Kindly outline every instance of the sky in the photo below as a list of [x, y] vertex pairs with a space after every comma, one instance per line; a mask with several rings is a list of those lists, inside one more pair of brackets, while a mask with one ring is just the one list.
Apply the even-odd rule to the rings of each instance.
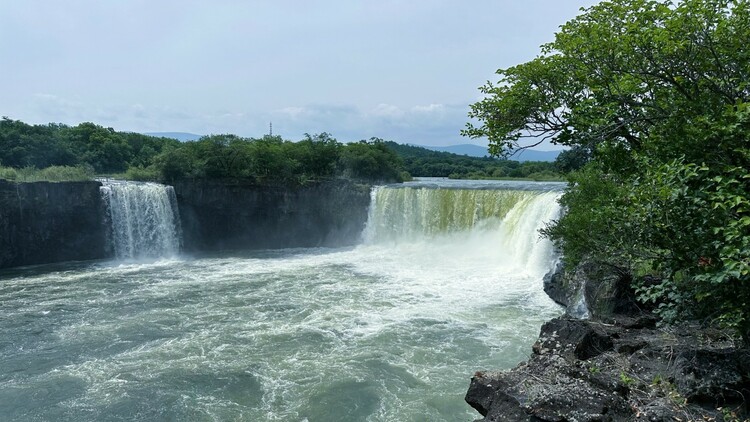
[[439, 146], [469, 143], [486, 146], [486, 141], [466, 139], [458, 134], [468, 120], [469, 105], [482, 97], [477, 87], [496, 79], [495, 70], [534, 59], [541, 44], [552, 41], [559, 26], [596, 2], [592, 0], [322, 0], [318, 1], [264, 0], [65, 0], [0, 0], [0, 115], [30, 123], [62, 123], [73, 125], [88, 121], [121, 131], [148, 132], [189, 132], [202, 135], [224, 133], [257, 138], [268, 133], [272, 121], [274, 134], [292, 140], [302, 139], [305, 133], [327, 132], [343, 142], [377, 137], [402, 143]]

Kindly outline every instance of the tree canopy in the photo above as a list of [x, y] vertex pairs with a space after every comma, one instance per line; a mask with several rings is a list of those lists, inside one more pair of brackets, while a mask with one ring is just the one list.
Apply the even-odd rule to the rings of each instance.
[[464, 135], [489, 138], [495, 155], [524, 146], [524, 138], [547, 139], [586, 154], [591, 161], [571, 177], [572, 183], [561, 200], [567, 212], [545, 232], [562, 248], [566, 261], [573, 265], [586, 257], [626, 268], [635, 274], [635, 287], [644, 301], [654, 302], [665, 318], [701, 318], [737, 327], [746, 338], [750, 332], [750, 117], [750, 50], [745, 46], [750, 38], [750, 3], [745, 0], [686, 0], [682, 1], [612, 0], [582, 10], [582, 14], [562, 26], [554, 41], [541, 47], [541, 54], [532, 61], [498, 71], [499, 81], [479, 88], [486, 97], [472, 106], [470, 116], [480, 123], [467, 125]]
[[[277, 136], [264, 136], [260, 138], [245, 138], [229, 134], [205, 136], [196, 141], [182, 143], [174, 139], [149, 136], [130, 132], [120, 132], [88, 122], [71, 127], [59, 124], [31, 125], [4, 117], [0, 122], [0, 166], [0, 177], [22, 180], [44, 180], [78, 179], [97, 174], [118, 174], [137, 180], [173, 181], [183, 179], [237, 179], [246, 183], [296, 185], [325, 179], [344, 177], [371, 182], [398, 182], [404, 177], [402, 160], [379, 139], [347, 144], [340, 143], [328, 133], [307, 135], [298, 142], [287, 141]], [[51, 169], [40, 172], [33, 169]]]
[[523, 162], [487, 157], [474, 157], [446, 152], [429, 150], [423, 147], [401, 144], [389, 141], [385, 144], [403, 159], [405, 170], [415, 177], [448, 177], [458, 179], [524, 178], [540, 180], [560, 180], [562, 176], [559, 171], [560, 167], [557, 163], [547, 162], [535, 162], [531, 161]]

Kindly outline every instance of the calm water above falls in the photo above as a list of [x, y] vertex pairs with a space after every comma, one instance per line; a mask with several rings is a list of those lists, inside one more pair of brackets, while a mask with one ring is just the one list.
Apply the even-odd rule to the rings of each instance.
[[481, 194], [470, 185], [448, 189], [382, 188], [374, 192], [365, 243], [354, 248], [268, 251], [134, 263], [108, 262], [37, 267], [0, 272], [0, 420], [97, 421], [101, 420], [386, 421], [470, 421], [478, 416], [462, 400], [474, 370], [512, 367], [527, 356], [543, 321], [561, 313], [541, 289], [541, 278], [554, 262], [548, 243], [539, 241], [536, 230], [557, 213], [557, 188], [508, 193], [505, 185], [496, 196]]

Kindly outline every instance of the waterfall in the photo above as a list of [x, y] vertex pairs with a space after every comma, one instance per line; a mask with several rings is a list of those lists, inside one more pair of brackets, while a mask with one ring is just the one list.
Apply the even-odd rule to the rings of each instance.
[[485, 260], [500, 263], [509, 270], [521, 270], [542, 276], [553, 267], [556, 256], [550, 241], [541, 238], [539, 230], [558, 216], [560, 209], [557, 200], [560, 195], [559, 190], [439, 188], [418, 185], [414, 186], [384, 186], [373, 188], [367, 225], [363, 234], [364, 244], [377, 244], [390, 243], [397, 246], [408, 244], [422, 244], [434, 249], [439, 247], [443, 254], [459, 262], [474, 262]]
[[173, 187], [154, 183], [115, 181], [102, 181], [103, 185], [100, 191], [107, 208], [112, 230], [112, 243], [117, 258], [123, 259], [164, 257], [177, 254], [180, 248], [179, 221], [176, 198]]

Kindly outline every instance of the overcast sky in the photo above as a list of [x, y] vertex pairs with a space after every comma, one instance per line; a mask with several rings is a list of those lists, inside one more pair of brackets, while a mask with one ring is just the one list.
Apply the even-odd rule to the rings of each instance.
[[467, 120], [468, 105], [479, 98], [478, 86], [495, 79], [495, 70], [535, 58], [541, 44], [552, 40], [559, 26], [579, 13], [579, 7], [595, 4], [594, 0], [445, 0], [327, 0], [323, 1], [259, 0], [163, 0], [65, 0], [0, 0], [0, 115], [31, 123], [59, 122], [74, 125], [86, 120], [118, 130], [143, 132], [176, 131], [200, 134], [233, 133], [243, 136], [262, 136], [272, 121], [274, 133], [296, 141], [306, 133], [330, 132], [341, 142], [378, 137], [404, 143], [431, 145], [477, 143], [459, 135]]

